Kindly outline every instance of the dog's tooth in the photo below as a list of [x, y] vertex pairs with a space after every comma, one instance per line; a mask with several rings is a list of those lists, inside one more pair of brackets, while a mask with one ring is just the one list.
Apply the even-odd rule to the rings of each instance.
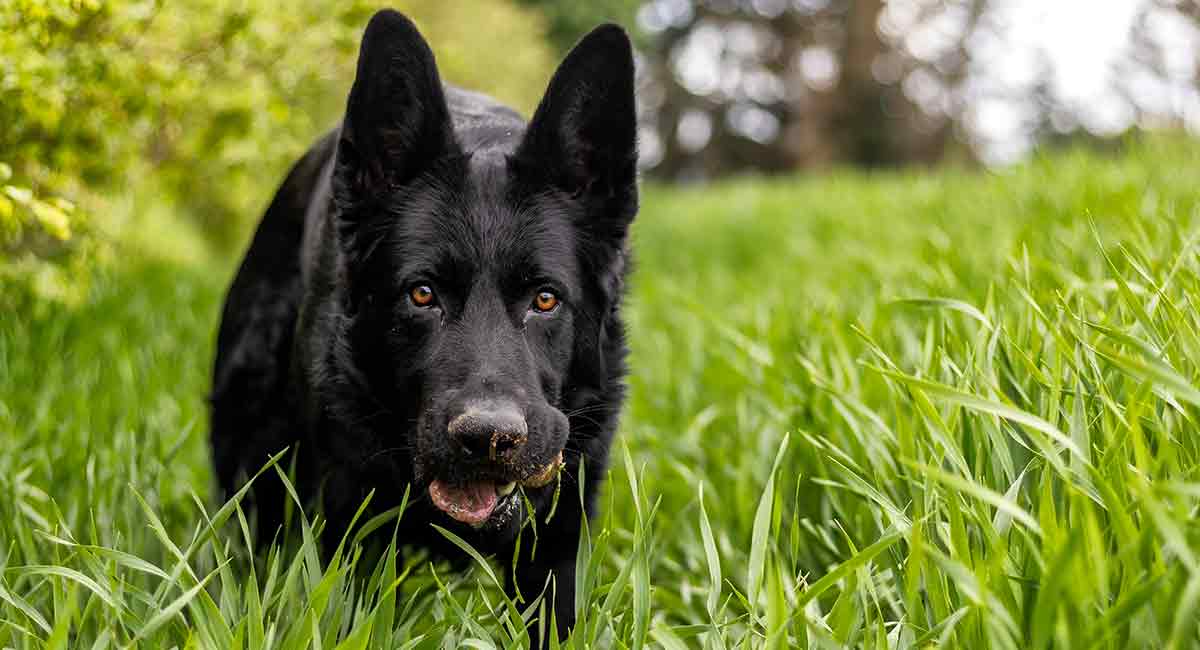
[[515, 489], [516, 483], [514, 482], [509, 482], [509, 483], [499, 486], [498, 490], [498, 494], [503, 497], [508, 495]]

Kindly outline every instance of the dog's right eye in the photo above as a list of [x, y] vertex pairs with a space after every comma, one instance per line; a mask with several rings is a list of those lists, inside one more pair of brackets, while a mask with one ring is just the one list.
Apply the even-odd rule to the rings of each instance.
[[542, 290], [534, 298], [532, 306], [535, 311], [542, 313], [548, 313], [553, 311], [559, 306], [559, 299], [552, 291], [546, 290]]
[[409, 295], [410, 299], [415, 306], [422, 307], [429, 307], [433, 305], [435, 301], [435, 297], [432, 288], [427, 285], [417, 285], [410, 289]]

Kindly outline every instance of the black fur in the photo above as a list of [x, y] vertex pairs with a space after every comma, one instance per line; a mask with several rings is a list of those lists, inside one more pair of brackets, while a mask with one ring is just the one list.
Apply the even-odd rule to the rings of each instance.
[[[591, 515], [622, 402], [626, 347], [619, 311], [627, 265], [627, 233], [637, 208], [633, 59], [629, 42], [620, 27], [603, 25], [585, 37], [563, 61], [530, 123], [487, 97], [441, 84], [430, 48], [407, 18], [390, 10], [374, 15], [364, 33], [356, 77], [341, 127], [319, 140], [292, 169], [265, 214], [227, 297], [218, 338], [212, 401], [212, 445], [217, 478], [228, 496], [273, 454], [287, 446], [297, 450], [296, 481], [302, 497], [321, 506], [330, 524], [326, 539], [338, 539], [367, 493], [374, 489], [373, 511], [393, 507], [410, 485], [414, 502], [401, 520], [403, 543], [452, 552], [429, 524], [449, 527], [481, 550], [509, 559], [526, 514], [519, 506], [497, 513], [477, 529], [450, 518], [430, 502], [429, 484], [521, 480], [563, 451], [562, 495], [550, 524], [543, 524], [555, 485], [524, 490], [537, 512], [539, 544], [524, 542], [508, 588], [531, 600], [555, 577], [553, 608], [562, 637], [574, 622], [574, 562], [583, 511], [577, 498], [580, 461], [586, 461], [583, 508]], [[264, 475], [252, 488], [260, 536], [269, 538], [281, 524], [284, 498], [280, 482]], [[454, 418], [478, 403], [502, 413], [476, 427], [449, 425]], [[551, 313], [530, 306], [542, 290], [551, 290], [561, 301]], [[420, 307], [409, 295], [415, 285], [433, 289], [434, 306]], [[495, 430], [506, 427], [515, 443], [497, 458]], [[471, 446], [491, 435], [491, 456]]]

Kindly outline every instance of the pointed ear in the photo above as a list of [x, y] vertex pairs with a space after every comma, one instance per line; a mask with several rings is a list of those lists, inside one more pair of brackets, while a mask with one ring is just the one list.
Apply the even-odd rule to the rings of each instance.
[[607, 24], [594, 29], [571, 50], [552, 77], [547, 92], [537, 108], [515, 157], [519, 167], [573, 195], [591, 199], [619, 198], [636, 192], [636, 115], [634, 93], [634, 64], [631, 44], [625, 32], [617, 25]]
[[458, 152], [449, 113], [432, 51], [413, 23], [399, 12], [382, 9], [370, 19], [362, 39], [355, 80], [350, 93], [338, 144], [335, 191], [340, 198], [353, 201], [373, 195], [411, 180], [435, 160]]

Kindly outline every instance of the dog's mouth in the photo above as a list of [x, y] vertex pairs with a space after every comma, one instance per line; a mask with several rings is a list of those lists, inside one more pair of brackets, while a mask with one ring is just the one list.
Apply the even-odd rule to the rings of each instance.
[[517, 498], [516, 491], [517, 486], [533, 488], [543, 487], [555, 479], [563, 466], [563, 452], [559, 452], [551, 461], [523, 479], [501, 483], [491, 480], [479, 480], [456, 484], [436, 479], [429, 484], [429, 493], [434, 505], [454, 519], [476, 528], [482, 527], [493, 517], [509, 513]]

